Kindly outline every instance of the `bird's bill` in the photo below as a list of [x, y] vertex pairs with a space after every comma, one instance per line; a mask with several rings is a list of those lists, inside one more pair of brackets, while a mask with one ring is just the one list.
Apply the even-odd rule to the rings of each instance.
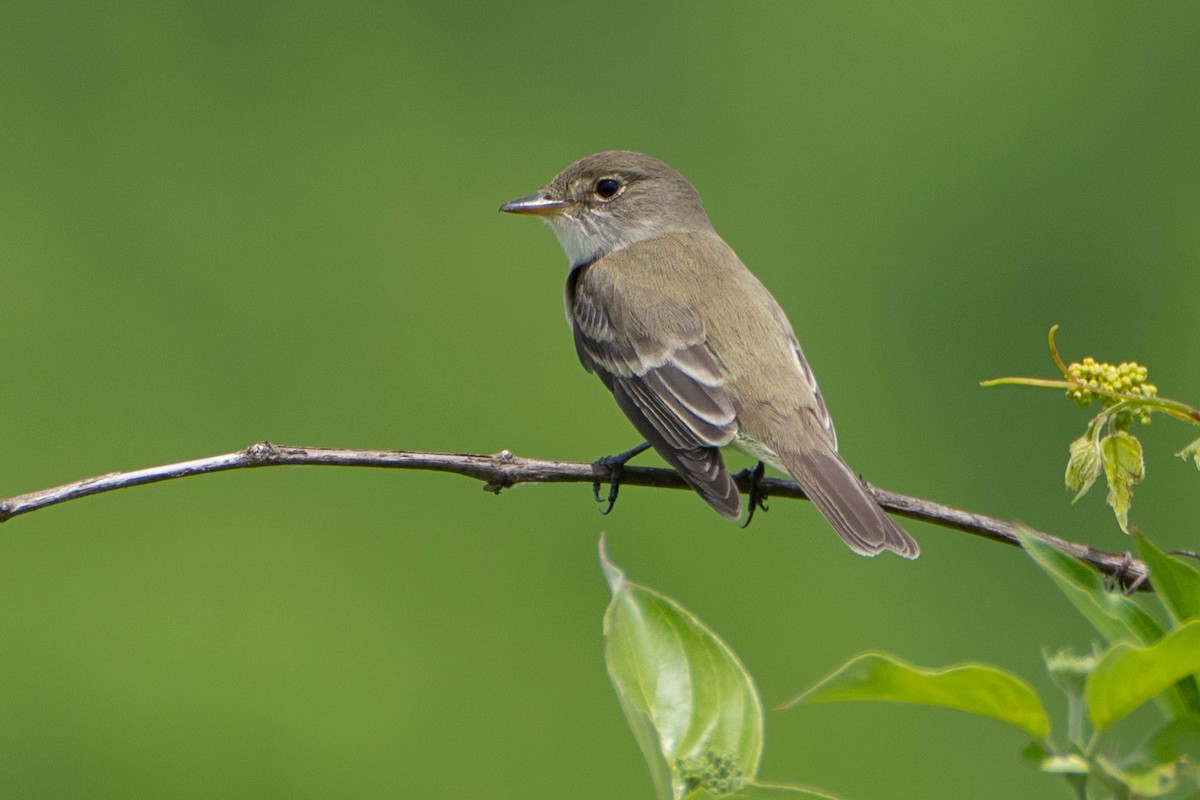
[[509, 201], [498, 208], [501, 212], [542, 216], [551, 216], [560, 212], [567, 205], [564, 201], [553, 198], [544, 192], [540, 192], [528, 196]]

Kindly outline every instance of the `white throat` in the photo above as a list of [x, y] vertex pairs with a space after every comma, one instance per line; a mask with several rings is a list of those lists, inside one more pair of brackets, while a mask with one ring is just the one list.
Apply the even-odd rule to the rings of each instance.
[[609, 216], [587, 217], [582, 218], [566, 215], [545, 218], [554, 232], [559, 243], [572, 266], [592, 261], [604, 255], [654, 237], [663, 232], [660, 224], [653, 220], [643, 220], [635, 222], [624, 220], [619, 225]]

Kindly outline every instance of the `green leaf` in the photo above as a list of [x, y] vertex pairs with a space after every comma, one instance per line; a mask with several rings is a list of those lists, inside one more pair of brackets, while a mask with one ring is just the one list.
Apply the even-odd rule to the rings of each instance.
[[1171, 631], [1155, 644], [1145, 647], [1124, 643], [1114, 645], [1101, 659], [1089, 678], [1086, 693], [1089, 716], [1094, 727], [1099, 730], [1105, 729], [1121, 719], [1145, 702], [1167, 690], [1183, 678], [1200, 672], [1200, 619]]
[[1197, 468], [1200, 469], [1200, 439], [1197, 439], [1175, 455], [1186, 460], [1190, 458], [1193, 460]]
[[1200, 618], [1200, 571], [1189, 561], [1165, 553], [1144, 536], [1135, 536], [1140, 556], [1149, 568], [1153, 585], [1160, 599], [1177, 622]]
[[602, 537], [600, 544], [600, 563], [613, 596], [604, 618], [605, 653], [608, 673], [628, 721], [648, 763], [659, 800], [677, 800], [695, 788], [707, 788], [699, 776], [710, 766], [714, 784], [729, 787], [753, 783], [757, 775], [763, 746], [763, 712], [760, 698], [751, 677], [731, 649], [712, 631], [673, 599], [627, 580], [623, 572], [607, 558]]
[[1100, 474], [1101, 468], [1101, 455], [1099, 443], [1090, 431], [1072, 442], [1069, 447], [1070, 456], [1065, 477], [1067, 488], [1075, 493], [1072, 502], [1076, 502], [1086, 494]]
[[1101, 576], [1086, 564], [1067, 554], [1025, 529], [1018, 529], [1017, 534], [1023, 548], [1106, 640], [1111, 643], [1126, 642], [1149, 644], [1161, 638], [1164, 629], [1134, 599], [1107, 589]]
[[980, 664], [962, 664], [940, 669], [927, 669], [914, 666], [890, 655], [868, 653], [859, 656], [788, 703], [785, 708], [804, 703], [863, 701], [903, 702], [955, 709], [994, 718], [1015, 726], [1037, 738], [1045, 738], [1049, 732], [1049, 720], [1039, 697], [1030, 686], [1018, 677], [998, 668]]
[[1101, 451], [1105, 474], [1109, 489], [1107, 501], [1116, 516], [1122, 531], [1128, 533], [1128, 514], [1132, 498], [1132, 488], [1143, 480], [1145, 471], [1141, 442], [1125, 431], [1118, 431], [1101, 439]]
[[687, 795], [686, 800], [719, 800], [724, 797], [730, 797], [734, 800], [803, 800], [807, 798], [811, 800], [840, 800], [837, 796], [807, 788], [778, 784], [766, 784], [756, 783], [744, 787], [733, 795], [715, 793], [699, 789]]

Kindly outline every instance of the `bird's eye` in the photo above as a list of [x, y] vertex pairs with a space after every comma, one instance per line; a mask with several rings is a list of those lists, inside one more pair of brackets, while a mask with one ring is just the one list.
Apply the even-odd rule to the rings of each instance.
[[596, 182], [595, 189], [596, 195], [605, 200], [611, 199], [621, 190], [621, 182], [615, 178], [602, 178]]

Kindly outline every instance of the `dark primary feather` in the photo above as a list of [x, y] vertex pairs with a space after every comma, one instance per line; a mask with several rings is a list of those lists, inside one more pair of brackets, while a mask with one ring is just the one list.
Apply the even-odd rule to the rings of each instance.
[[573, 271], [567, 285], [567, 303], [574, 332], [577, 353], [585, 369], [597, 374], [640, 434], [719, 513], [734, 520], [741, 515], [741, 496], [717, 449], [732, 442], [737, 430], [736, 415], [717, 364], [705, 341], [703, 327], [693, 315], [670, 331], [656, 331], [657, 336], [638, 336], [614, 322], [612, 308], [620, 307], [616, 289], [612, 284], [588, 280], [587, 265]]

